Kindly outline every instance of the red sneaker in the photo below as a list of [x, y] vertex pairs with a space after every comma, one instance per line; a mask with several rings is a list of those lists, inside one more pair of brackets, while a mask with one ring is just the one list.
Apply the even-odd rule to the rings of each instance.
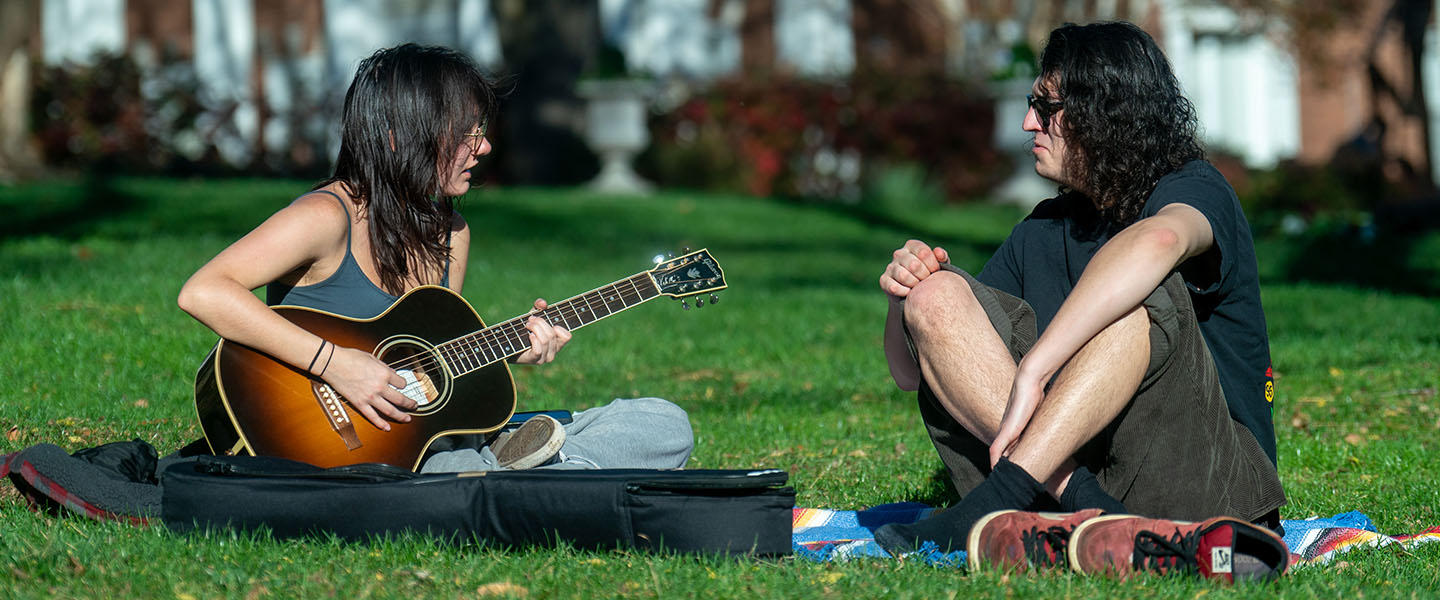
[[1082, 522], [1071, 534], [1068, 550], [1069, 562], [1075, 571], [1086, 574], [1107, 573], [1125, 578], [1140, 570], [1158, 573], [1197, 572], [1204, 577], [1228, 581], [1272, 579], [1281, 575], [1287, 567], [1289, 552], [1283, 540], [1269, 529], [1230, 517], [1217, 517], [1198, 523], [1145, 518], [1131, 515], [1108, 515]]
[[983, 517], [972, 526], [967, 543], [967, 562], [972, 572], [984, 567], [1023, 571], [1063, 567], [1067, 561], [1067, 547], [1072, 533], [1082, 522], [1102, 515], [1101, 509], [1088, 509], [1073, 513], [1042, 513], [1010, 510], [993, 512]]

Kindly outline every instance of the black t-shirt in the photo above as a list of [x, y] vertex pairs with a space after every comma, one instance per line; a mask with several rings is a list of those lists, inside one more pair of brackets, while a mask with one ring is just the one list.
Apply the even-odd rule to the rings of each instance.
[[[1274, 463], [1277, 457], [1271, 406], [1273, 386], [1267, 330], [1260, 298], [1256, 258], [1249, 226], [1231, 186], [1207, 161], [1193, 161], [1159, 181], [1143, 209], [1141, 218], [1153, 216], [1167, 204], [1182, 203], [1199, 210], [1210, 222], [1215, 242], [1210, 250], [1181, 264], [1179, 270], [1190, 292], [1202, 334], [1214, 359], [1231, 416], [1251, 431]], [[1043, 333], [1092, 257], [1110, 236], [1089, 199], [1073, 192], [1043, 202], [1011, 232], [977, 277], [981, 282], [1026, 300], [1036, 310], [1038, 330]]]

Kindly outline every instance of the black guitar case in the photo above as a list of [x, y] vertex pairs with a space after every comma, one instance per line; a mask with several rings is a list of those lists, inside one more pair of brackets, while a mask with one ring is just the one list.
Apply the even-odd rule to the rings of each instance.
[[778, 470], [534, 470], [425, 475], [377, 463], [324, 469], [299, 462], [267, 457], [201, 457], [165, 466], [161, 474], [163, 522], [177, 532], [214, 528], [265, 529], [282, 538], [332, 534], [349, 541], [413, 532], [454, 542], [520, 546], [552, 546], [559, 542], [586, 549], [637, 548], [690, 552], [775, 556], [790, 554], [794, 490], [787, 486], [788, 473]]

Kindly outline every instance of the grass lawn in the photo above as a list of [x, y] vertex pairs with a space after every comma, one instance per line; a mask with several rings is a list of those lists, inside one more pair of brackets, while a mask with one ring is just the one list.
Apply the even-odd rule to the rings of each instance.
[[[644, 269], [656, 253], [706, 246], [722, 264], [730, 286], [717, 306], [681, 311], [679, 304], [660, 299], [579, 331], [554, 366], [514, 368], [522, 409], [583, 408], [617, 397], [667, 397], [689, 410], [696, 434], [693, 468], [775, 467], [789, 470], [801, 506], [856, 508], [905, 499], [944, 505], [955, 498], [908, 395], [893, 388], [880, 349], [885, 302], [875, 282], [892, 249], [911, 236], [942, 243], [960, 266], [977, 270], [1022, 214], [1013, 208], [975, 206], [890, 215], [679, 191], [644, 199], [606, 198], [574, 190], [491, 189], [474, 192], [461, 205], [475, 232], [466, 297], [489, 323], [522, 314], [536, 295], [558, 300]], [[215, 337], [174, 306], [177, 289], [200, 264], [306, 188], [305, 182], [120, 179], [0, 187], [0, 382], [0, 453], [50, 441], [69, 450], [138, 437], [167, 452], [199, 436], [192, 401], [192, 373]], [[877, 597], [1198, 597], [1220, 586], [1187, 579], [1142, 578], [1128, 583], [1072, 576], [1012, 577], [881, 561], [817, 564], [798, 559], [748, 560], [565, 548], [512, 551], [442, 546], [420, 537], [350, 545], [331, 540], [281, 541], [250, 534], [187, 535], [32, 513], [6, 484], [0, 492], [0, 597], [441, 597]], [[1258, 242], [1277, 385], [1274, 409], [1289, 519], [1364, 510], [1386, 534], [1414, 533], [1440, 523], [1440, 409], [1435, 408], [1440, 357], [1440, 234], [1362, 244], [1339, 238], [1263, 239]], [[1440, 543], [1407, 552], [1393, 548], [1357, 551], [1326, 567], [1300, 570], [1273, 586], [1238, 586], [1223, 593], [1263, 597], [1430, 596], [1440, 590]]]

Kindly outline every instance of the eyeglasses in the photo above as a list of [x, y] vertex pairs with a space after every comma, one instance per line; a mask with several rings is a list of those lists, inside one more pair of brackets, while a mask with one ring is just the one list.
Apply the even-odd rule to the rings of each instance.
[[463, 135], [469, 138], [466, 143], [473, 154], [479, 152], [486, 134], [488, 123], [483, 123], [479, 125], [479, 131], [466, 133]]
[[1047, 131], [1050, 128], [1052, 117], [1064, 108], [1063, 103], [1058, 101], [1052, 101], [1044, 99], [1038, 99], [1032, 94], [1027, 94], [1026, 98], [1029, 107], [1035, 111], [1043, 130]]

